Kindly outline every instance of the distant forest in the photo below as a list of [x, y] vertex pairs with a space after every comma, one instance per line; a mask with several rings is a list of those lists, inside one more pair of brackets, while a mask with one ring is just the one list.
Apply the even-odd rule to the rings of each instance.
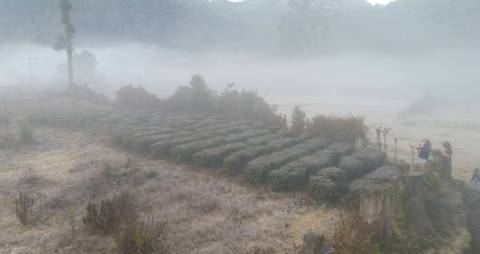
[[[309, 53], [320, 51], [410, 50], [440, 47], [452, 47], [478, 44], [480, 40], [480, 0], [398, 0], [384, 7], [371, 5], [363, 0], [249, 0], [245, 2], [235, 3], [223, 0], [74, 0], [73, 18], [78, 34], [78, 44], [87, 45], [107, 43], [140, 42], [150, 43], [169, 48], [192, 50], [217, 49], [243, 49], [247, 51], [256, 51], [275, 50], [279, 52]], [[53, 45], [61, 28], [56, 0], [0, 0], [0, 43], [12, 41], [30, 41], [47, 45]]]

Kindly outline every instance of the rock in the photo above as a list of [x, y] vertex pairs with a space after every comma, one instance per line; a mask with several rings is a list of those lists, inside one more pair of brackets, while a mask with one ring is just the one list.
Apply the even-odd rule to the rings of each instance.
[[349, 187], [350, 192], [349, 195], [352, 200], [359, 200], [360, 216], [371, 232], [375, 232], [379, 236], [384, 237], [390, 234], [393, 230], [393, 221], [394, 207], [393, 202], [394, 188], [397, 184], [401, 184], [401, 177], [405, 174], [402, 170], [392, 165], [386, 165], [368, 174], [363, 177], [352, 182]]
[[464, 199], [469, 211], [468, 216], [468, 221], [469, 231], [471, 235], [472, 240], [471, 241], [471, 245], [472, 253], [480, 253], [480, 188], [478, 187], [469, 186], [465, 188]]

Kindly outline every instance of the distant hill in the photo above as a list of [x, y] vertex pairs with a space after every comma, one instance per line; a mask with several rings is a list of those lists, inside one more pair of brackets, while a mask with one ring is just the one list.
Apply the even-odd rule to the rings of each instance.
[[[74, 7], [74, 22], [78, 30], [77, 43], [106, 43], [132, 41], [152, 43], [165, 47], [191, 49], [217, 48], [234, 49], [274, 49], [278, 42], [278, 28], [281, 20], [288, 11], [288, 0], [249, 0], [245, 2], [235, 3], [223, 0], [72, 0]], [[369, 49], [429, 47], [439, 45], [453, 45], [479, 42], [480, 26], [480, 0], [398, 0], [385, 7], [372, 6], [363, 0], [343, 0], [339, 6], [337, 16], [332, 25], [332, 31], [328, 38], [329, 44], [341, 49]], [[25, 40], [51, 45], [55, 42], [60, 27], [56, 0], [0, 0], [0, 43], [17, 40]]]

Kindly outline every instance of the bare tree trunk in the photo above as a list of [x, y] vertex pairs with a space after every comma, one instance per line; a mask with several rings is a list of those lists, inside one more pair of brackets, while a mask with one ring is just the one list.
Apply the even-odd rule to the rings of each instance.
[[71, 46], [72, 45], [69, 45], [66, 51], [67, 52], [68, 64], [68, 82], [70, 87], [74, 86], [74, 80], [73, 63], [73, 50]]

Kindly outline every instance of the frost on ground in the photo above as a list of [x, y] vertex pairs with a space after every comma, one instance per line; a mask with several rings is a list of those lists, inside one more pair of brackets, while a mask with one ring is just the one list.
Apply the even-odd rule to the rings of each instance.
[[[301, 244], [303, 234], [311, 230], [328, 236], [332, 235], [339, 211], [317, 206], [301, 193], [291, 194], [275, 193], [249, 185], [239, 177], [226, 176], [220, 173], [174, 165], [164, 161], [156, 161], [122, 151], [111, 146], [106, 138], [75, 132], [52, 129], [37, 129], [35, 134], [36, 144], [16, 150], [0, 150], [0, 197], [3, 204], [0, 208], [0, 253], [109, 253], [114, 244], [111, 237], [104, 237], [87, 232], [82, 221], [88, 201], [104, 199], [127, 189], [135, 196], [141, 216], [165, 223], [167, 230], [165, 242], [168, 253], [294, 253], [297, 246]], [[14, 199], [22, 192], [28, 193], [36, 199], [31, 214], [31, 225], [22, 226], [15, 214]]]

